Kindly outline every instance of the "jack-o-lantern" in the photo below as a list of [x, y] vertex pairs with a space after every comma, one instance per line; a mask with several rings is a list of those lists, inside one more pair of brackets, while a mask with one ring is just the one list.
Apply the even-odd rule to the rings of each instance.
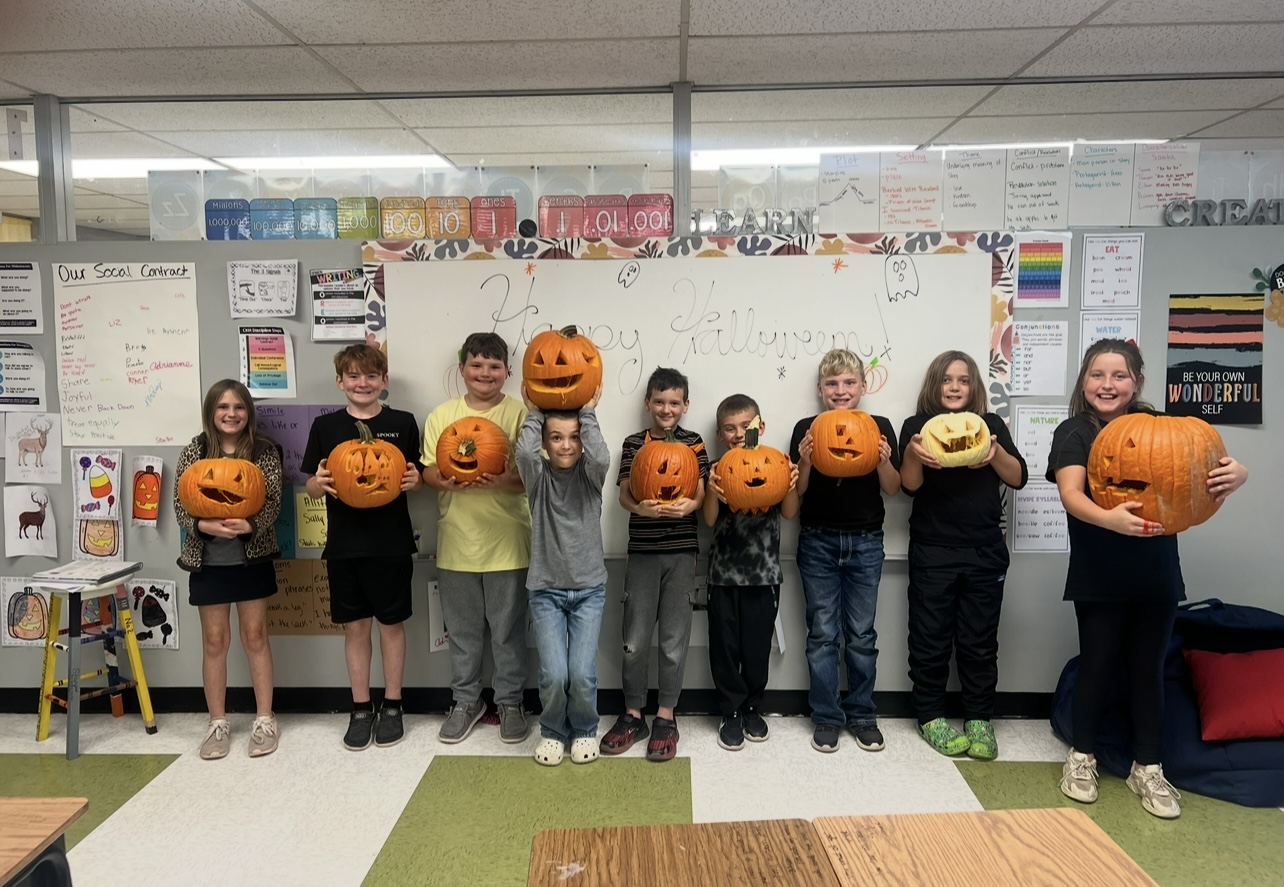
[[1226, 449], [1217, 431], [1202, 419], [1133, 413], [1107, 422], [1094, 442], [1089, 456], [1088, 479], [1092, 498], [1101, 508], [1111, 509], [1125, 502], [1141, 502], [1142, 508], [1136, 513], [1145, 519], [1160, 523], [1169, 536], [1208, 520], [1221, 506], [1207, 490], [1208, 473], [1226, 456]]
[[374, 437], [369, 426], [359, 421], [355, 423], [360, 438], [341, 443], [330, 452], [326, 465], [333, 477], [333, 483], [339, 500], [354, 508], [367, 508], [378, 507], [394, 500], [401, 492], [400, 487], [407, 465], [406, 459], [398, 447], [391, 443]]
[[509, 454], [509, 439], [498, 425], [482, 417], [465, 417], [454, 422], [445, 429], [439, 438], [435, 452], [438, 472], [444, 477], [463, 484], [473, 483], [484, 475], [500, 475], [506, 470]]
[[154, 521], [158, 518], [159, 505], [161, 489], [160, 476], [152, 465], [147, 465], [143, 470], [135, 473], [133, 485], [132, 511], [134, 519]]
[[265, 504], [265, 481], [261, 471], [253, 461], [230, 458], [199, 459], [184, 471], [178, 482], [179, 501], [190, 516], [199, 519], [247, 519], [259, 513]]
[[921, 444], [944, 468], [963, 467], [975, 465], [985, 460], [991, 447], [991, 438], [988, 427], [982, 417], [974, 413], [965, 411], [956, 413], [942, 413], [931, 418], [923, 426], [921, 432]]
[[524, 385], [527, 396], [540, 410], [577, 410], [589, 403], [602, 381], [603, 369], [600, 351], [588, 336], [579, 334], [573, 325], [559, 330], [549, 330], [535, 336], [524, 353], [522, 367]]
[[663, 439], [648, 438], [636, 454], [630, 467], [630, 491], [637, 502], [654, 500], [664, 504], [695, 496], [700, 478], [699, 460], [695, 449], [677, 441], [674, 431], [670, 428]]
[[119, 551], [119, 543], [120, 539], [117, 522], [113, 521], [97, 519], [80, 520], [79, 541], [81, 550], [92, 557], [109, 558], [115, 556]]
[[811, 425], [812, 445], [811, 461], [813, 466], [823, 474], [830, 477], [854, 477], [868, 474], [876, 469], [880, 461], [879, 448], [881, 434], [873, 417], [863, 411], [838, 409], [824, 412], [818, 415]]
[[11, 638], [23, 640], [35, 640], [45, 638], [48, 626], [48, 608], [44, 597], [36, 592], [29, 586], [24, 586], [23, 590], [10, 597], [7, 610], [7, 631]]
[[788, 493], [791, 479], [791, 463], [786, 455], [775, 449], [759, 443], [760, 418], [756, 417], [746, 432], [744, 446], [729, 450], [719, 461], [715, 469], [718, 485], [728, 506], [732, 511], [748, 513], [763, 512], [780, 503]]

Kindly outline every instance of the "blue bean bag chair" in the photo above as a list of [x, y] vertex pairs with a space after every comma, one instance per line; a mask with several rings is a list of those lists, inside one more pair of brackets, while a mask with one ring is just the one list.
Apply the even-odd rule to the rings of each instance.
[[[1284, 807], [1284, 739], [1250, 739], [1207, 742], [1202, 739], [1199, 710], [1182, 648], [1224, 653], [1284, 648], [1284, 616], [1261, 608], [1228, 604], [1214, 598], [1180, 606], [1165, 662], [1165, 698], [1163, 752], [1164, 773], [1171, 783], [1180, 789], [1252, 807]], [[1103, 718], [1095, 752], [1101, 769], [1125, 778], [1133, 761], [1125, 681], [1116, 682], [1119, 692]], [[1079, 663], [1077, 655], [1065, 665], [1054, 693], [1051, 723], [1054, 732], [1067, 743], [1071, 742], [1071, 699]]]

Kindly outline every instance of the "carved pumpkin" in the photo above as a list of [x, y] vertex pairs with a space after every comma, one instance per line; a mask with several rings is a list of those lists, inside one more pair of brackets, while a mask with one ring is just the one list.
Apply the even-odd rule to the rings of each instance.
[[829, 410], [818, 415], [811, 425], [813, 447], [811, 458], [813, 466], [826, 476], [839, 478], [861, 476], [876, 470], [880, 460], [879, 449], [881, 434], [873, 417], [860, 410]]
[[988, 427], [983, 418], [975, 413], [965, 412], [938, 414], [927, 421], [921, 429], [921, 444], [944, 468], [963, 467], [979, 464], [986, 458], [991, 447], [991, 438]]
[[747, 513], [765, 512], [782, 501], [788, 492], [791, 478], [791, 463], [786, 455], [775, 449], [759, 443], [760, 418], [756, 417], [746, 432], [744, 446], [729, 450], [716, 465], [717, 482], [731, 511]]
[[7, 610], [7, 631], [10, 637], [22, 640], [37, 640], [45, 637], [48, 626], [48, 608], [44, 597], [36, 592], [29, 586], [24, 586], [23, 590], [10, 597]]
[[603, 370], [601, 356], [597, 347], [588, 336], [579, 334], [573, 325], [559, 330], [549, 330], [535, 336], [524, 353], [522, 367], [525, 390], [529, 400], [542, 410], [578, 410], [591, 400], [602, 380]]
[[179, 501], [190, 516], [200, 519], [218, 519], [251, 518], [262, 510], [265, 500], [265, 481], [261, 471], [253, 461], [229, 458], [200, 459], [185, 470], [178, 483]]
[[630, 469], [630, 491], [638, 502], [653, 500], [664, 503], [695, 497], [700, 477], [699, 461], [695, 450], [685, 444], [678, 442], [674, 433], [670, 428], [663, 439], [648, 438], [636, 454]]
[[81, 550], [92, 557], [107, 558], [114, 557], [119, 551], [119, 524], [114, 521], [95, 519], [80, 520], [79, 543]]
[[465, 484], [474, 482], [484, 475], [500, 475], [506, 470], [509, 454], [509, 439], [498, 425], [482, 417], [465, 417], [449, 425], [441, 434], [435, 451], [438, 471], [444, 477]]
[[326, 466], [333, 476], [333, 483], [339, 500], [354, 508], [367, 508], [378, 507], [394, 500], [401, 493], [400, 486], [408, 464], [400, 449], [392, 443], [375, 438], [367, 425], [359, 420], [356, 425], [360, 438], [341, 443], [330, 452]]
[[160, 493], [160, 476], [152, 465], [148, 465], [141, 471], [135, 473], [133, 485], [132, 510], [134, 519], [143, 520], [156, 520], [158, 516]]
[[1167, 535], [1172, 535], [1208, 520], [1221, 507], [1207, 491], [1208, 474], [1227, 453], [1220, 436], [1212, 426], [1198, 418], [1134, 413], [1117, 418], [1107, 423], [1095, 440], [1089, 455], [1088, 478], [1092, 499], [1103, 508], [1109, 509], [1129, 501], [1140, 502], [1143, 507], [1136, 513], [1148, 520], [1161, 523]]

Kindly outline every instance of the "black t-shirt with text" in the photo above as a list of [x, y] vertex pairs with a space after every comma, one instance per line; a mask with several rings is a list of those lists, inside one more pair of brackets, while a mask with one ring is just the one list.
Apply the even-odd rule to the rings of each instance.
[[[806, 491], [801, 497], [800, 526], [832, 530], [871, 532], [882, 529], [885, 516], [885, 508], [879, 483], [877, 469], [864, 476], [852, 478], [832, 478], [820, 472], [812, 465]], [[874, 415], [874, 419], [882, 436], [886, 438], [891, 448], [891, 463], [899, 469], [900, 457], [895, 432], [888, 419]], [[799, 445], [816, 417], [800, 419], [791, 435], [790, 458], [795, 464], [800, 460]]]

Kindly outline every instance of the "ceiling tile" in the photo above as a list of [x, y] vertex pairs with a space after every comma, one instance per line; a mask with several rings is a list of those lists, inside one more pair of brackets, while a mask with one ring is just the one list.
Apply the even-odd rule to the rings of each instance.
[[688, 78], [702, 84], [776, 83], [785, 82], [868, 82], [890, 80], [926, 80], [973, 77], [1009, 76], [1064, 33], [1056, 29], [1011, 31], [979, 31], [961, 35], [956, 33], [876, 34], [788, 37], [691, 38], [688, 55]]
[[78, 188], [75, 197], [75, 206], [78, 211], [113, 209], [136, 209], [141, 208], [146, 210], [147, 202], [145, 198], [141, 201], [113, 195], [83, 191]]
[[972, 116], [959, 121], [935, 140], [939, 144], [965, 144], [1089, 140], [1160, 138], [1169, 139], [1180, 138], [1195, 130], [1224, 118], [1225, 112], [1155, 112], [1147, 113], [979, 117]]
[[241, 3], [222, 0], [185, 0], [181, 4], [168, 0], [46, 0], [6, 0], [4, 28], [0, 33], [0, 52], [84, 49], [135, 48], [157, 46], [233, 46], [279, 44], [288, 42], [281, 32]]
[[159, 139], [133, 131], [91, 132], [73, 133], [71, 147], [73, 159], [135, 157], [139, 158], [188, 156], [189, 152]]
[[13, 97], [24, 98], [32, 95], [31, 91], [25, 88], [0, 79], [0, 97], [7, 98]]
[[673, 143], [672, 127], [659, 124], [615, 124], [609, 127], [591, 126], [541, 126], [422, 129], [416, 131], [441, 151], [448, 153], [485, 153], [496, 150], [511, 151], [515, 148], [533, 152], [568, 152], [581, 153], [635, 151], [671, 151]]
[[324, 47], [317, 51], [366, 91], [411, 91], [429, 88], [436, 91], [499, 89], [583, 88], [588, 81], [596, 88], [666, 85], [676, 79], [678, 67], [678, 39], [662, 40], [609, 40], [578, 42], [553, 42], [469, 43], [434, 46], [379, 46], [346, 48]]
[[430, 5], [418, 0], [365, 0], [361, 3], [318, 3], [313, 0], [258, 0], [259, 7], [308, 44], [368, 44], [486, 42], [502, 39], [561, 40], [572, 34], [581, 39], [657, 36], [678, 36], [681, 17], [681, 0], [634, 0], [627, 4], [586, 0], [561, 0], [557, 3], [533, 3], [526, 0], [491, 0], [482, 6], [471, 0], [437, 0]]
[[1225, 108], [1238, 109], [1251, 108], [1272, 97], [1284, 93], [1284, 80], [1263, 80], [1239, 79], [1229, 80], [1063, 84], [1042, 84], [1002, 87], [971, 113], [981, 115], [1033, 114], [1216, 109]]
[[122, 131], [128, 127], [109, 120], [97, 113], [97, 106], [69, 106], [69, 120], [73, 136], [78, 133]]
[[990, 92], [991, 87], [926, 87], [922, 88], [850, 89], [695, 93], [692, 98], [692, 122], [776, 120], [795, 120], [799, 121], [886, 118], [959, 116]]
[[215, 132], [158, 132], [157, 136], [194, 153], [209, 157], [264, 156], [357, 155], [421, 154], [430, 151], [423, 142], [403, 129], [328, 129], [308, 130]]
[[1022, 73], [1027, 76], [1078, 76], [1161, 73], [1204, 73], [1231, 70], [1278, 56], [1280, 44], [1284, 42], [1284, 23], [1264, 25], [1198, 25], [1086, 28], [1075, 33]]
[[1195, 138], [1284, 138], [1284, 109], [1279, 110], [1260, 110], [1250, 111], [1202, 130], [1195, 134]]
[[694, 150], [794, 147], [833, 147], [867, 145], [920, 145], [954, 120], [948, 117], [893, 120], [823, 121], [801, 125], [791, 122], [772, 122], [703, 123], [693, 127], [692, 142]]
[[1093, 20], [1093, 25], [1116, 24], [1153, 24], [1211, 22], [1247, 22], [1278, 21], [1284, 18], [1284, 13], [1278, 0], [1186, 0], [1119, 0]]
[[1271, 108], [1284, 108], [1284, 95], [1281, 98], [1273, 102], [1269, 103], [1266, 107]]
[[1063, 0], [1057, 3], [1032, 3], [1027, 0], [972, 0], [964, 4], [951, 0], [819, 0], [803, 3], [783, 3], [760, 0], [748, 4], [742, 0], [701, 0], [691, 5], [690, 35], [857, 34], [876, 31], [920, 31], [958, 29], [988, 29], [1075, 25], [1101, 5], [1102, 0]]
[[[213, 131], [310, 129], [335, 126], [343, 128], [392, 127], [397, 125], [397, 120], [379, 108], [377, 103], [365, 99], [352, 101], [204, 102], [187, 103], [183, 102], [100, 104], [76, 106], [123, 126], [143, 131]], [[78, 128], [73, 118], [73, 132]]]
[[615, 95], [557, 96], [532, 96], [481, 98], [388, 100], [383, 104], [407, 125], [416, 128], [462, 127], [491, 125], [514, 126], [537, 124], [591, 124], [595, 125], [654, 122], [671, 126], [673, 100], [670, 94], [621, 94]]

